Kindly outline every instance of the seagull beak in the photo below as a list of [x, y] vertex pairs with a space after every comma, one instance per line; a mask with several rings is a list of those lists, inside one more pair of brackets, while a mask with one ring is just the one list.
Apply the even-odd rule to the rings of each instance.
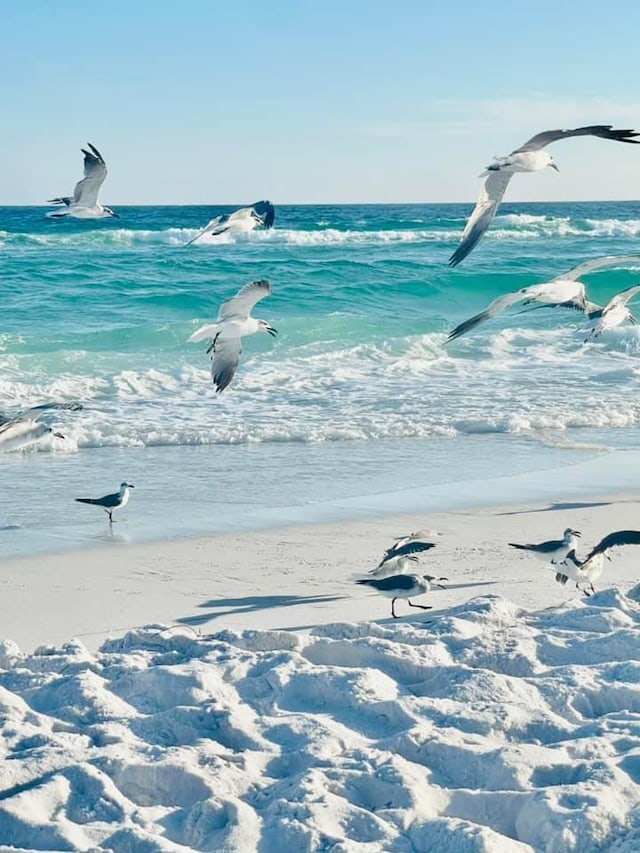
[[581, 532], [573, 529], [572, 534], [577, 537], [581, 537]]
[[446, 590], [447, 588], [440, 583], [438, 582], [441, 581], [448, 581], [448, 578], [444, 577], [440, 577], [442, 578], [438, 578], [436, 584], [434, 585], [441, 589]]
[[115, 218], [120, 218], [119, 214], [118, 214], [114, 212], [112, 212], [112, 216]]
[[58, 432], [52, 432], [53, 436], [61, 439], [65, 439], [67, 437], [62, 434]]
[[555, 163], [548, 163], [549, 167], [553, 168], [556, 172], [558, 172], [560, 171], [558, 167]]
[[278, 332], [276, 329], [270, 326], [266, 326], [266, 330], [270, 335], [274, 337], [277, 336]]

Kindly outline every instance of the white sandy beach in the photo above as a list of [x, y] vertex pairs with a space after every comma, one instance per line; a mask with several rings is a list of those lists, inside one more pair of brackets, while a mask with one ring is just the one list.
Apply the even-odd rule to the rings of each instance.
[[[384, 620], [391, 615], [389, 601], [354, 584], [353, 578], [372, 569], [396, 536], [424, 527], [440, 532], [436, 546], [420, 561], [424, 572], [449, 578], [447, 591], [433, 591], [428, 597], [434, 614], [480, 595], [500, 595], [525, 608], [540, 609], [579, 595], [570, 583], [563, 588], [554, 582], [553, 572], [529, 556], [508, 547], [507, 542], [536, 542], [560, 537], [567, 526], [583, 531], [579, 556], [613, 530], [638, 528], [639, 494], [597, 496], [565, 502], [502, 506], [462, 511], [391, 516], [376, 519], [327, 524], [299, 525], [245, 533], [134, 545], [123, 542], [127, 521], [113, 524], [113, 539], [106, 547], [6, 560], [2, 570], [2, 635], [28, 651], [43, 643], [61, 643], [75, 637], [92, 650], [106, 639], [147, 624], [188, 625], [205, 634], [227, 629], [293, 629], [344, 621]], [[600, 584], [625, 590], [640, 580], [637, 552], [627, 547], [608, 564]], [[400, 601], [398, 608], [404, 620], [425, 619]], [[96, 528], [108, 533], [107, 522], [96, 518]]]
[[[0, 656], [0, 753], [4, 759], [0, 795], [0, 850], [64, 850], [121, 853], [301, 853], [410, 853], [432, 851], [467, 853], [635, 853], [640, 847], [640, 619], [637, 548], [618, 549], [590, 599], [555, 583], [552, 570], [506, 544], [558, 537], [567, 525], [582, 531], [581, 554], [612, 530], [637, 527], [639, 495], [626, 493], [563, 503], [518, 505], [285, 528], [164, 543], [129, 545], [118, 540], [126, 521], [114, 525], [114, 540], [100, 549], [18, 559], [4, 562]], [[353, 576], [372, 567], [395, 536], [425, 526], [441, 532], [437, 546], [421, 561], [425, 572], [449, 577], [448, 589], [428, 594], [434, 609], [423, 614], [398, 600], [399, 619], [390, 619], [390, 601], [355, 585]]]

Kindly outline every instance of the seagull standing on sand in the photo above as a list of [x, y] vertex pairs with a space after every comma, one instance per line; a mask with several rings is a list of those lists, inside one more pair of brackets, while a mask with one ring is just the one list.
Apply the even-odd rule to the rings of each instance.
[[593, 327], [589, 335], [585, 340], [585, 343], [593, 338], [597, 338], [605, 331], [617, 327], [627, 320], [636, 325], [637, 321], [627, 306], [629, 302], [635, 298], [640, 292], [640, 285], [635, 285], [620, 292], [613, 297], [602, 310], [599, 322]]
[[207, 339], [211, 341], [207, 351], [211, 358], [211, 370], [213, 382], [216, 393], [222, 392], [230, 383], [237, 369], [241, 352], [241, 337], [263, 331], [273, 336], [277, 335], [277, 331], [265, 320], [251, 317], [250, 313], [255, 304], [272, 293], [271, 284], [266, 280], [259, 280], [246, 285], [240, 289], [236, 295], [221, 306], [216, 322], [200, 328], [190, 336], [189, 342], [195, 342]]
[[640, 134], [632, 130], [618, 130], [609, 125], [595, 125], [566, 130], [548, 130], [537, 134], [506, 156], [497, 156], [480, 176], [486, 178], [475, 207], [465, 227], [460, 244], [449, 259], [450, 266], [455, 266], [464, 260], [482, 238], [494, 218], [512, 176], [517, 172], [534, 172], [542, 170], [547, 166], [559, 171], [553, 156], [543, 149], [548, 145], [559, 140], [579, 136], [592, 136], [622, 142], [637, 144], [640, 140], [636, 139]]
[[575, 551], [577, 543], [577, 537], [581, 536], [580, 532], [571, 528], [565, 528], [562, 540], [551, 540], [536, 544], [525, 544], [507, 543], [512, 547], [520, 550], [524, 550], [546, 563], [550, 563], [554, 564], [564, 559], [570, 551]]
[[396, 599], [401, 598], [406, 599], [411, 607], [427, 610], [432, 607], [412, 603], [409, 599], [429, 592], [432, 585], [445, 589], [439, 582], [448, 580], [444, 577], [438, 578], [429, 575], [405, 574], [401, 574], [379, 579], [358, 579], [356, 583], [370, 586], [384, 596], [392, 599], [391, 608], [392, 617], [398, 618], [394, 608]]
[[76, 184], [73, 197], [60, 197], [49, 200], [50, 204], [61, 205], [60, 209], [50, 212], [46, 215], [51, 218], [70, 217], [84, 219], [94, 219], [112, 217], [120, 218], [111, 208], [101, 205], [97, 200], [99, 191], [107, 175], [107, 169], [105, 161], [100, 153], [92, 144], [88, 143], [89, 150], [81, 149], [84, 156], [84, 177]]
[[57, 438], [64, 439], [64, 435], [39, 421], [53, 410], [80, 411], [83, 407], [79, 402], [70, 402], [68, 403], [48, 403], [30, 408], [10, 418], [0, 415], [0, 451], [6, 451], [22, 448], [35, 442], [47, 435], [51, 435]]
[[95, 505], [105, 510], [109, 517], [109, 523], [113, 522], [112, 514], [117, 509], [123, 508], [128, 503], [130, 490], [135, 486], [126, 482], [122, 482], [119, 491], [99, 498], [75, 498], [77, 502], [88, 504]]
[[574, 548], [569, 552], [564, 560], [557, 565], [556, 581], [564, 585], [569, 578], [574, 580], [578, 589], [583, 585], [589, 583], [590, 592], [586, 589], [581, 590], [588, 596], [596, 591], [592, 583], [601, 576], [604, 565], [604, 558], [610, 559], [607, 552], [613, 548], [629, 545], [640, 545], [640, 531], [632, 530], [620, 530], [607, 535], [591, 550], [584, 561], [580, 561], [576, 556]]
[[494, 316], [509, 307], [518, 303], [528, 306], [532, 304], [571, 308], [585, 312], [591, 318], [598, 316], [603, 309], [587, 300], [585, 286], [578, 279], [583, 275], [603, 269], [640, 263], [640, 254], [639, 255], [605, 256], [587, 261], [565, 272], [550, 281], [526, 287], [499, 297], [490, 303], [486, 309], [461, 323], [449, 333], [446, 343], [450, 342], [469, 331], [484, 321]]

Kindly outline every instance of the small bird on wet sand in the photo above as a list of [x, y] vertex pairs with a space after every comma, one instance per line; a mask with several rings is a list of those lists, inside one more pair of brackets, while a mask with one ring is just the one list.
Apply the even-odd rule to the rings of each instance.
[[411, 607], [427, 610], [432, 607], [412, 603], [409, 598], [425, 594], [430, 590], [432, 585], [445, 589], [439, 582], [449, 580], [444, 577], [436, 578], [430, 575], [400, 574], [380, 579], [373, 578], [356, 580], [356, 583], [370, 586], [384, 596], [392, 599], [391, 608], [392, 617], [398, 618], [394, 608], [396, 599], [401, 598], [406, 599]]
[[529, 552], [534, 556], [546, 563], [550, 562], [554, 564], [564, 559], [570, 551], [574, 550], [577, 546], [577, 537], [581, 536], [580, 532], [571, 528], [566, 528], [563, 535], [563, 539], [559, 540], [551, 540], [536, 544], [526, 544], [508, 543], [511, 547]]
[[109, 522], [112, 523], [113, 519], [112, 515], [115, 510], [124, 507], [127, 503], [129, 499], [129, 492], [134, 486], [126, 482], [122, 482], [119, 491], [99, 498], [75, 498], [77, 502], [88, 504], [95, 505], [105, 510], [109, 517]]

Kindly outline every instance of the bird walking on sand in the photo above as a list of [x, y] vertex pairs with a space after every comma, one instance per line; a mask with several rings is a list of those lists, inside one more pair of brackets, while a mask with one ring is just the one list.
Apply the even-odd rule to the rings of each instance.
[[404, 574], [399, 574], [380, 579], [372, 578], [355, 580], [358, 584], [370, 586], [382, 595], [391, 599], [391, 613], [393, 618], [398, 618], [394, 608], [395, 602], [398, 598], [406, 599], [410, 607], [426, 610], [433, 609], [429, 606], [411, 603], [410, 598], [425, 594], [430, 590], [432, 585], [445, 589], [439, 582], [449, 580], [444, 577], [436, 578], [430, 575]]
[[126, 482], [122, 482], [119, 491], [99, 498], [75, 498], [77, 502], [94, 505], [104, 509], [107, 513], [109, 517], [109, 522], [113, 523], [113, 512], [117, 509], [123, 508], [128, 503], [130, 491], [134, 486]]
[[89, 150], [81, 149], [84, 156], [84, 177], [75, 185], [73, 197], [61, 197], [50, 199], [48, 203], [60, 206], [58, 210], [49, 212], [47, 216], [51, 218], [70, 217], [84, 219], [95, 219], [111, 217], [119, 218], [118, 214], [108, 207], [104, 206], [97, 201], [100, 189], [107, 175], [107, 169], [105, 161], [100, 153], [92, 144], [88, 143]]
[[577, 537], [581, 536], [580, 532], [571, 528], [565, 528], [562, 540], [550, 540], [535, 544], [526, 544], [508, 543], [510, 547], [526, 551], [546, 563], [550, 563], [554, 564], [564, 559], [570, 551], [575, 551], [577, 544]]
[[220, 393], [229, 385], [237, 370], [241, 351], [241, 338], [262, 331], [276, 337], [277, 331], [266, 320], [250, 317], [254, 305], [272, 293], [272, 288], [268, 280], [258, 280], [250, 283], [241, 288], [236, 295], [221, 305], [216, 323], [203, 326], [194, 332], [188, 340], [192, 342], [211, 339], [207, 352], [211, 358], [211, 373], [216, 393]]
[[629, 129], [615, 129], [610, 125], [595, 125], [566, 130], [548, 130], [537, 134], [506, 156], [497, 156], [480, 176], [486, 178], [475, 206], [467, 222], [459, 245], [449, 259], [449, 266], [456, 266], [468, 255], [481, 240], [494, 218], [512, 176], [517, 172], [533, 172], [540, 171], [548, 166], [559, 172], [553, 156], [544, 150], [546, 146], [558, 140], [579, 136], [591, 136], [616, 141], [635, 144], [640, 144], [639, 133]]

